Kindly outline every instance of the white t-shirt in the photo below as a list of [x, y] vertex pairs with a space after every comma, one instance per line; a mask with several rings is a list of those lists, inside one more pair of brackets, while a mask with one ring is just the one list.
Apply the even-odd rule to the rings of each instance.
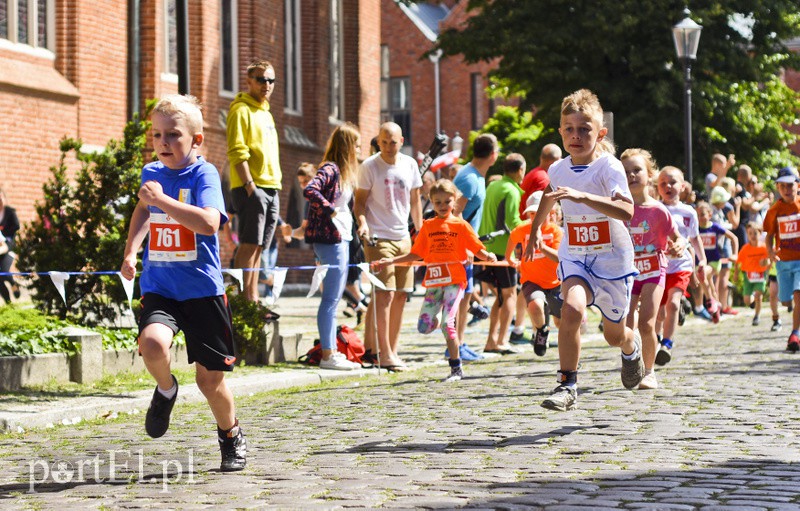
[[[587, 205], [564, 199], [561, 203], [564, 220], [565, 234], [559, 249], [559, 259], [573, 261], [582, 265], [591, 273], [598, 277], [608, 279], [618, 279], [638, 273], [634, 265], [634, 250], [630, 234], [621, 220], [608, 217]], [[551, 187], [555, 190], [559, 185], [605, 197], [611, 197], [618, 194], [628, 198], [633, 203], [624, 169], [620, 161], [612, 155], [604, 154], [589, 165], [574, 165], [570, 156], [552, 165], [548, 171]]]
[[[679, 202], [674, 205], [665, 205], [672, 216], [675, 224], [677, 224], [680, 235], [688, 241], [691, 239], [699, 236], [699, 224], [697, 215], [695, 210], [690, 206], [681, 202]], [[668, 262], [667, 273], [671, 274], [679, 272], [694, 270], [693, 252], [685, 250], [682, 257], [676, 258], [670, 258]]]
[[339, 198], [333, 204], [336, 214], [332, 220], [340, 234], [343, 242], [350, 242], [353, 238], [352, 234], [353, 220], [352, 212], [349, 207], [349, 203], [353, 195], [352, 188], [347, 185], [342, 185]]
[[422, 183], [417, 162], [409, 156], [399, 153], [394, 165], [387, 164], [377, 153], [366, 160], [362, 163], [358, 178], [358, 188], [370, 191], [366, 204], [366, 219], [371, 233], [382, 239], [398, 241], [409, 237], [408, 226], [408, 221], [410, 209], [410, 191], [421, 187]]

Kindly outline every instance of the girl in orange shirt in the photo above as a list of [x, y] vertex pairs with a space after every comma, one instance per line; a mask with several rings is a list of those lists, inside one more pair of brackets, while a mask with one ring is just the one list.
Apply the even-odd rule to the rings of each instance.
[[427, 264], [423, 284], [427, 289], [418, 322], [418, 332], [429, 334], [439, 326], [439, 311], [443, 312], [442, 330], [447, 343], [451, 373], [444, 381], [457, 381], [463, 378], [456, 325], [456, 317], [466, 284], [466, 275], [463, 262], [468, 258], [468, 250], [480, 259], [494, 262], [498, 259], [493, 253], [488, 253], [469, 223], [453, 214], [457, 190], [450, 180], [440, 179], [431, 187], [430, 194], [436, 216], [424, 222], [409, 254], [391, 258], [384, 258], [371, 264], [371, 269], [378, 272], [387, 265], [422, 260]]

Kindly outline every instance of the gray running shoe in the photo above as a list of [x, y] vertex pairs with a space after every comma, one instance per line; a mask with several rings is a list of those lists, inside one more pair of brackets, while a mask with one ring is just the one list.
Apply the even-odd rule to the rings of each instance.
[[775, 320], [774, 319], [771, 329], [772, 332], [778, 331], [782, 328], [782, 323], [780, 318], [779, 318]]
[[633, 360], [628, 360], [622, 356], [621, 378], [623, 385], [626, 389], [632, 389], [638, 386], [644, 376], [644, 366], [641, 354], [641, 338], [638, 330], [634, 330], [634, 341], [636, 346], [636, 350], [640, 356]]
[[547, 409], [559, 411], [566, 411], [574, 408], [577, 402], [577, 391], [576, 387], [571, 387], [564, 384], [561, 384], [552, 391], [551, 395], [542, 402], [541, 406]]
[[655, 362], [656, 365], [663, 366], [670, 362], [672, 357], [671, 354], [671, 349], [666, 346], [661, 344], [659, 349], [656, 355]]

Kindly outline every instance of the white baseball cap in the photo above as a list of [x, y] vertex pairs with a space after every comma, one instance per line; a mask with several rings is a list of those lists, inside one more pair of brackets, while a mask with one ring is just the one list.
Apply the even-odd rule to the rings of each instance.
[[542, 199], [543, 193], [542, 191], [536, 191], [531, 194], [528, 198], [526, 202], [526, 208], [523, 212], [523, 214], [527, 214], [531, 212], [537, 212]]

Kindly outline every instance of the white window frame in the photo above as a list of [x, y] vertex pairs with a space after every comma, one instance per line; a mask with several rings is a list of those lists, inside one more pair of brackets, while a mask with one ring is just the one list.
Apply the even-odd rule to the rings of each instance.
[[[46, 35], [47, 45], [42, 47], [38, 46], [39, 33], [38, 26], [38, 0], [8, 0], [7, 25], [7, 38], [0, 38], [0, 47], [9, 48], [26, 53], [52, 58], [55, 51], [55, 0], [46, 0]], [[28, 43], [18, 43], [18, 25], [19, 2], [27, 2], [28, 8]]]
[[303, 110], [302, 105], [302, 51], [301, 38], [302, 32], [301, 17], [301, 0], [285, 0], [284, 4], [285, 20], [285, 68], [284, 73], [286, 102], [284, 112], [294, 115], [301, 115]]
[[[169, 15], [169, 2], [172, 0], [163, 0], [163, 19], [164, 23], [163, 38], [163, 55], [161, 79], [164, 81], [177, 84], [178, 82], [178, 72], [170, 72], [170, 64]], [[177, 29], [177, 18], [176, 21], [176, 31]]]
[[[231, 32], [230, 36], [231, 40], [231, 70], [232, 82], [230, 90], [224, 88], [224, 70], [222, 66], [222, 59], [220, 58], [220, 77], [219, 96], [233, 99], [239, 90], [238, 26], [238, 0], [230, 0], [231, 15]], [[220, 56], [222, 56], [223, 52], [224, 39], [222, 36], [223, 25], [222, 21], [223, 8], [222, 10], [222, 0], [220, 2]]]
[[333, 124], [344, 122], [345, 112], [345, 100], [344, 61], [344, 30], [343, 9], [342, 0], [330, 0], [330, 60], [331, 64], [330, 77], [331, 82], [330, 91], [331, 96], [330, 106], [329, 121]]

